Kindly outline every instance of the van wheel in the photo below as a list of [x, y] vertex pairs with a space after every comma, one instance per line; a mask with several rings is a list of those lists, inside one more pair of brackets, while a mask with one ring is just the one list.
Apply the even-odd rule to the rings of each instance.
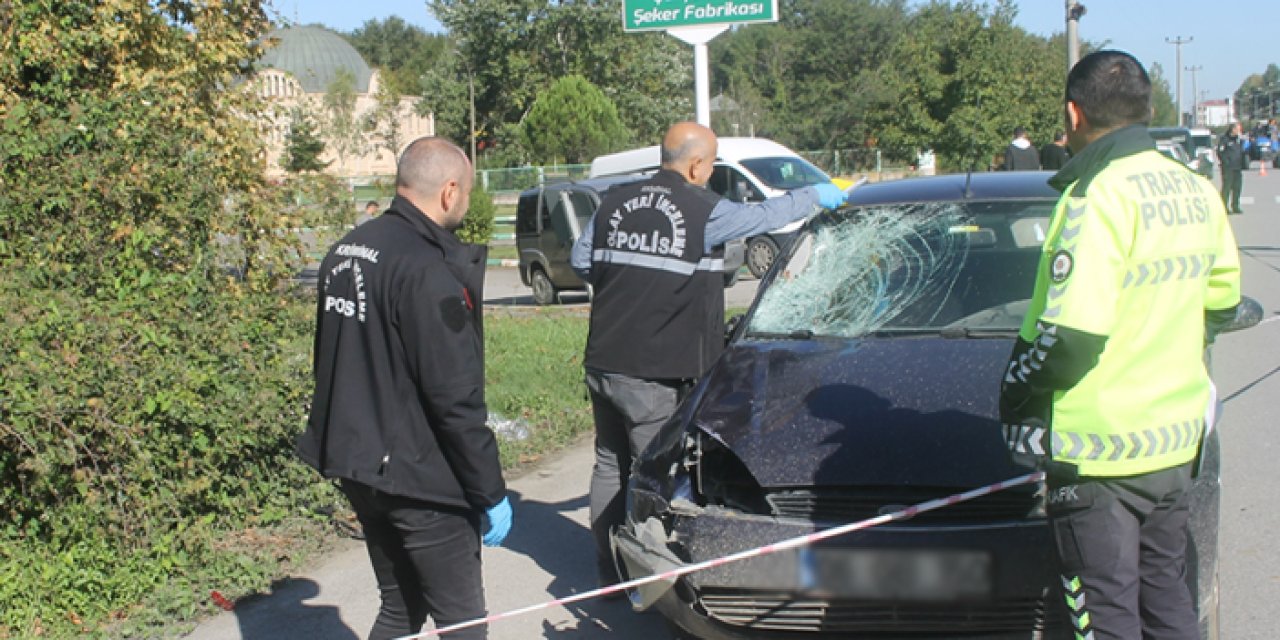
[[557, 298], [555, 286], [545, 272], [539, 267], [534, 267], [531, 271], [530, 281], [531, 280], [532, 295], [535, 303], [539, 305], [549, 305], [555, 303]]
[[759, 236], [750, 239], [747, 243], [745, 261], [750, 272], [757, 278], [761, 278], [768, 270], [779, 252], [779, 247], [773, 239], [767, 236]]

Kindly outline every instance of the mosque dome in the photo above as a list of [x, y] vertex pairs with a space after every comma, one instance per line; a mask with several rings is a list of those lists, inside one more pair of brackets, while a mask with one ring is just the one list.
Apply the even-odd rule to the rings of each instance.
[[267, 36], [267, 40], [276, 44], [266, 50], [259, 63], [259, 68], [271, 68], [286, 72], [293, 76], [307, 93], [325, 93], [342, 68], [348, 70], [355, 79], [355, 93], [368, 93], [372, 71], [360, 54], [341, 35], [319, 26], [294, 26], [273, 31]]

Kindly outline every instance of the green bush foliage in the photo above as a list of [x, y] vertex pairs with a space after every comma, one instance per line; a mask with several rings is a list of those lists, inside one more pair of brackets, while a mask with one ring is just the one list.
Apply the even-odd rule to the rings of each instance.
[[170, 623], [206, 607], [211, 587], [231, 597], [266, 585], [265, 545], [245, 544], [250, 533], [275, 528], [305, 532], [336, 504], [335, 494], [292, 456], [292, 439], [302, 426], [309, 395], [310, 298], [291, 295], [289, 280], [305, 262], [306, 244], [326, 241], [297, 233], [300, 227], [342, 228], [354, 215], [337, 184], [324, 176], [303, 176], [276, 184], [266, 182], [257, 120], [261, 107], [245, 74], [269, 25], [258, 0], [108, 0], [9, 0], [0, 13], [0, 246], [0, 512], [0, 637], [101, 635], [111, 625], [142, 624], [125, 635], [149, 635], [134, 605], [162, 593]]
[[475, 180], [470, 193], [469, 208], [461, 226], [457, 231], [458, 237], [464, 242], [473, 244], [488, 245], [494, 233], [496, 208], [491, 194], [485, 190], [480, 181]]

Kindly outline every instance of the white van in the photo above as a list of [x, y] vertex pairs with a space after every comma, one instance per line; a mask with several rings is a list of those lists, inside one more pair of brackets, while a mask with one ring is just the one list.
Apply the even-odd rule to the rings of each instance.
[[[780, 195], [791, 189], [832, 182], [832, 178], [785, 146], [764, 138], [727, 137], [718, 139], [718, 158], [707, 188], [736, 202], [757, 202]], [[656, 172], [660, 165], [660, 151], [657, 145], [597, 157], [591, 162], [590, 177]], [[787, 243], [803, 223], [798, 221], [767, 234], [747, 239], [745, 261], [752, 274], [759, 278], [765, 273], [782, 247]]]

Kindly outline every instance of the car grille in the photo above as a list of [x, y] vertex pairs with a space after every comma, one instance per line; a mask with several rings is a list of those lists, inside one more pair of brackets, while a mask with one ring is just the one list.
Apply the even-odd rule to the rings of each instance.
[[804, 633], [822, 637], [847, 637], [851, 634], [875, 633], [877, 637], [950, 637], [1043, 631], [1047, 628], [1059, 628], [1063, 622], [1059, 607], [1049, 607], [1044, 599], [1035, 598], [966, 604], [937, 605], [892, 603], [803, 597], [790, 594], [706, 589], [699, 600], [710, 617], [726, 625], [756, 632]]
[[[931, 500], [949, 496], [961, 490], [952, 488], [885, 487], [859, 487], [855, 489], [797, 489], [770, 491], [766, 497], [774, 516], [800, 518], [818, 522], [852, 522], [875, 517]], [[944, 508], [920, 514], [904, 522], [910, 524], [967, 523], [1016, 519], [1024, 519], [1038, 507], [1041, 498], [1030, 492], [1009, 490], [951, 505]]]

